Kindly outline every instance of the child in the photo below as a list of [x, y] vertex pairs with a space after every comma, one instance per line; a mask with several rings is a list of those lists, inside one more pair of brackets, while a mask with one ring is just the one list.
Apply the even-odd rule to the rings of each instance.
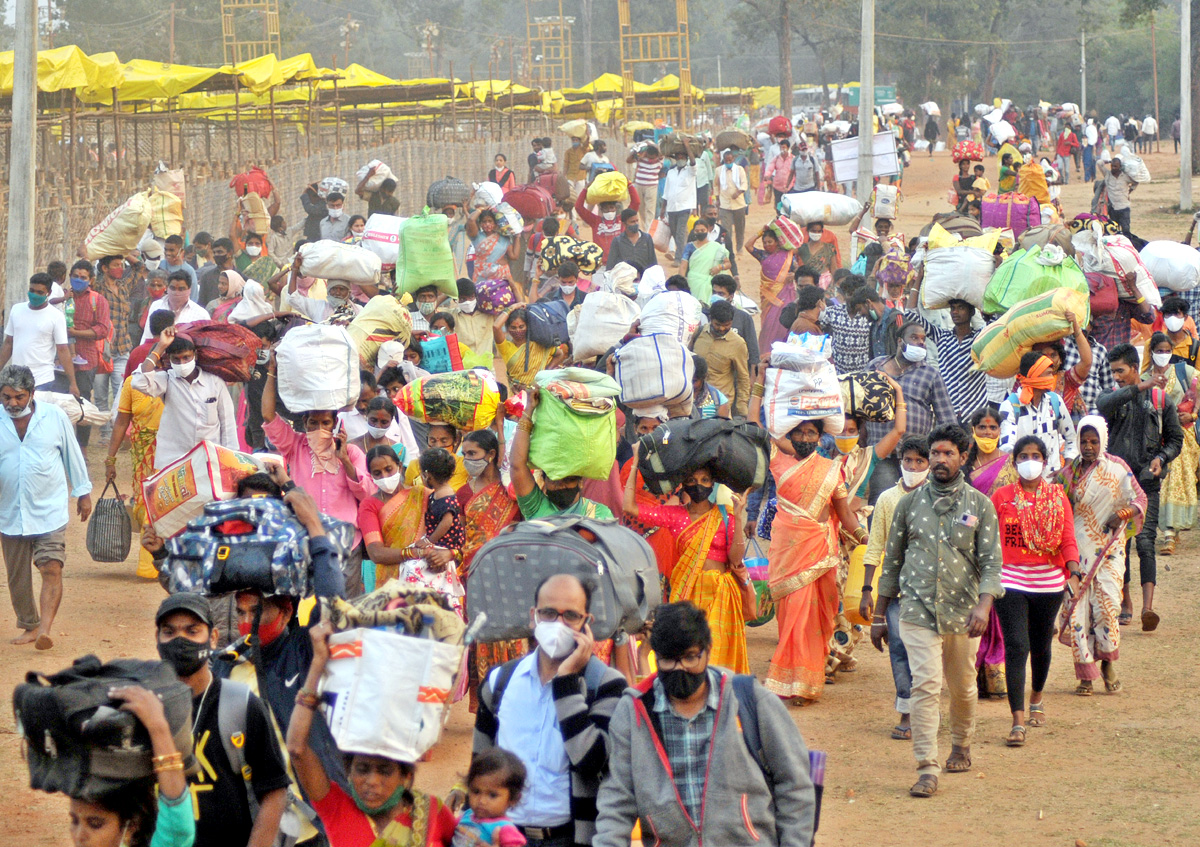
[[1017, 190], [1018, 178], [1018, 173], [1013, 163], [1012, 154], [1005, 154], [1002, 159], [999, 175], [998, 188], [1001, 193], [1009, 193]]
[[403, 568], [401, 579], [447, 595], [454, 609], [460, 616], [464, 615], [463, 597], [465, 593], [458, 576], [456, 563], [465, 540], [465, 528], [455, 490], [448, 482], [457, 469], [454, 456], [443, 448], [432, 448], [420, 456], [419, 463], [423, 485], [429, 490], [424, 521], [425, 534], [413, 546], [422, 550], [423, 558], [410, 561]]
[[972, 185], [976, 193], [981, 194], [986, 194], [991, 190], [989, 181], [985, 177], [986, 170], [984, 164], [975, 164], [972, 170], [975, 180]]
[[499, 748], [493, 748], [475, 757], [471, 764], [467, 777], [468, 799], [469, 809], [463, 814], [454, 833], [452, 847], [475, 847], [485, 845], [493, 847], [518, 847], [527, 843], [525, 837], [505, 815], [519, 800], [525, 783], [526, 767], [516, 755]]

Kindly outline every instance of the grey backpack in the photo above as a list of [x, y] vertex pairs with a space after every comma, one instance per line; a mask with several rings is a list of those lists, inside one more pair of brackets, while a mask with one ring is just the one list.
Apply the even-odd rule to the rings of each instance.
[[485, 642], [525, 638], [531, 636], [530, 615], [536, 587], [547, 576], [568, 573], [590, 581], [594, 587], [591, 600], [592, 632], [596, 640], [610, 639], [619, 628], [627, 632], [638, 631], [662, 599], [656, 559], [647, 542], [639, 534], [613, 521], [601, 521], [574, 515], [557, 515], [541, 519], [512, 524], [481, 548], [472, 563], [467, 604], [468, 617], [473, 621], [484, 610], [488, 616], [477, 638]]

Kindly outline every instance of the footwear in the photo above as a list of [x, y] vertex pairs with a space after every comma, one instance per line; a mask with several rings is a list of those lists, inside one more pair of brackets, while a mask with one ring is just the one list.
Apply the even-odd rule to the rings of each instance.
[[1120, 692], [1123, 687], [1117, 676], [1113, 662], [1104, 659], [1101, 663], [1101, 669], [1106, 692], [1115, 694]]
[[1046, 721], [1044, 708], [1042, 703], [1034, 704], [1030, 703], [1029, 710], [1028, 725], [1031, 727], [1041, 727], [1045, 725]]
[[1159, 549], [1158, 554], [1164, 556], [1169, 556], [1174, 554], [1176, 549], [1177, 537], [1174, 533], [1166, 535], [1164, 540]]
[[1119, 626], [1126, 626], [1132, 623], [1132, 611], [1126, 611], [1122, 610], [1119, 614], [1118, 621]]
[[1105, 680], [1105, 689], [1107, 693], [1114, 694], [1121, 692], [1123, 690], [1123, 686], [1120, 680], [1116, 679], [1111, 682]]
[[938, 781], [937, 777], [930, 774], [920, 776], [918, 780], [909, 790], [910, 796], [917, 798], [927, 798], [931, 797], [936, 793], [938, 785]]
[[1159, 615], [1151, 609], [1147, 609], [1142, 612], [1141, 617], [1142, 632], [1151, 632], [1156, 630], [1161, 620]]
[[1020, 747], [1024, 746], [1026, 737], [1026, 730], [1024, 726], [1013, 726], [1009, 734], [1006, 739], [1006, 745], [1010, 747]]
[[1081, 680], [1077, 686], [1074, 693], [1080, 696], [1091, 696], [1093, 693], [1093, 686], [1091, 680]]
[[952, 746], [951, 753], [946, 762], [945, 770], [949, 773], [964, 773], [971, 769], [971, 761], [969, 748]]
[[891, 731], [890, 738], [896, 740], [911, 740], [911, 726], [907, 727], [896, 725]]

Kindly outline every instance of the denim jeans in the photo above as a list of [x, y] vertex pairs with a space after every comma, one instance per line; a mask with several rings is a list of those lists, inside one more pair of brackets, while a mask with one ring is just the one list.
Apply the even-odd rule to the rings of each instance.
[[[124, 373], [128, 363], [129, 354], [119, 355], [112, 358], [113, 368], [112, 373], [97, 373], [94, 383], [94, 402], [101, 411], [112, 412], [110, 419], [115, 419], [117, 403], [121, 387], [124, 380]], [[102, 428], [102, 434], [107, 437], [106, 431], [111, 431], [111, 423]]]
[[893, 598], [889, 603], [885, 613], [888, 630], [888, 650], [896, 693], [895, 710], [902, 715], [910, 714], [910, 703], [912, 680], [907, 651], [900, 636], [900, 598]]
[[1069, 176], [1071, 161], [1070, 156], [1058, 155], [1056, 163], [1060, 174], [1063, 186], [1069, 184]]
[[1083, 178], [1085, 182], [1091, 182], [1095, 181], [1095, 159], [1094, 148], [1088, 146], [1083, 149]]
[[1140, 584], [1156, 584], [1156, 558], [1155, 541], [1158, 527], [1160, 494], [1160, 490], [1146, 491], [1147, 507], [1143, 526], [1135, 538], [1126, 542], [1126, 566], [1124, 579], [1125, 583], [1129, 583], [1132, 559], [1130, 547], [1135, 546], [1139, 560]]
[[688, 242], [688, 235], [687, 222], [691, 213], [690, 209], [676, 212], [667, 212], [668, 222], [670, 231], [675, 243], [674, 254], [677, 263], [681, 260], [684, 249]]

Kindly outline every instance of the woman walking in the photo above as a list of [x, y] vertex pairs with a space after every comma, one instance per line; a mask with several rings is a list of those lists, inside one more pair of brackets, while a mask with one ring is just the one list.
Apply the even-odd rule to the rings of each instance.
[[1165, 392], [1176, 406], [1184, 437], [1180, 455], [1171, 463], [1161, 486], [1159, 524], [1164, 529], [1164, 540], [1159, 550], [1160, 555], [1172, 555], [1175, 551], [1179, 532], [1190, 529], [1196, 524], [1198, 509], [1197, 484], [1197, 466], [1200, 461], [1200, 448], [1197, 444], [1195, 429], [1197, 397], [1197, 371], [1174, 352], [1173, 342], [1166, 333], [1156, 332], [1151, 336], [1150, 345], [1149, 369], [1155, 377], [1166, 378]]
[[1054, 625], [1063, 599], [1064, 586], [1073, 594], [1079, 590], [1080, 578], [1073, 512], [1062, 487], [1046, 481], [1042, 475], [1048, 459], [1046, 445], [1036, 436], [1022, 436], [1014, 446], [1013, 455], [1021, 482], [1000, 488], [992, 498], [1000, 525], [1003, 564], [1001, 578], [1004, 594], [994, 602], [1004, 634], [1006, 683], [1013, 724], [1005, 743], [1011, 747], [1023, 746], [1026, 739], [1025, 704], [1025, 663], [1031, 664], [1032, 678], [1028, 725], [1034, 727], [1044, 726], [1043, 692], [1050, 666]]
[[[495, 213], [487, 209], [477, 209], [466, 216], [465, 231], [475, 249], [474, 272], [473, 281], [477, 284], [483, 280], [496, 279], [513, 280], [509, 263], [519, 257], [519, 239], [506, 237], [499, 232]], [[523, 299], [523, 293], [515, 282], [512, 282], [518, 299]]]
[[[786, 340], [788, 331], [780, 320], [783, 309], [796, 300], [796, 289], [793, 275], [797, 266], [794, 249], [784, 250], [780, 242], [779, 231], [772, 225], [767, 225], [745, 248], [760, 264], [760, 278], [759, 285], [761, 309], [761, 329], [759, 333], [759, 351], [770, 352], [772, 342]], [[754, 246], [761, 240], [761, 247]]]

